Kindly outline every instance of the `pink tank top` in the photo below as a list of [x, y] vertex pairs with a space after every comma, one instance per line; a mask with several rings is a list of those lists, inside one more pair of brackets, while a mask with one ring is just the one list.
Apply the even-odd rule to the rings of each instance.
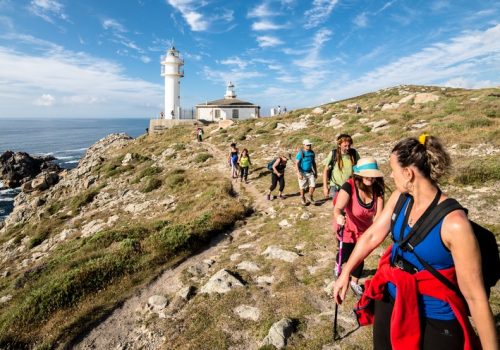
[[[377, 196], [374, 192], [372, 202], [368, 204], [364, 204], [358, 197], [358, 191], [355, 187], [353, 179], [351, 178], [342, 186], [351, 186], [351, 194], [350, 199], [347, 205], [344, 209], [346, 216], [346, 221], [342, 241], [346, 243], [356, 243], [360, 236], [370, 227], [373, 222], [373, 219], [377, 211]], [[334, 232], [337, 232], [337, 238], [340, 240], [337, 229], [338, 229], [336, 222], [334, 221], [333, 226]]]

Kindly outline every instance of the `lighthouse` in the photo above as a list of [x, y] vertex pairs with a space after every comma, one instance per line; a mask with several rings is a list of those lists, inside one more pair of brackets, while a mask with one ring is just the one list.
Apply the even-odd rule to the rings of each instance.
[[163, 76], [165, 80], [165, 92], [164, 111], [165, 119], [180, 119], [181, 110], [180, 101], [180, 78], [184, 76], [183, 70], [181, 68], [184, 64], [183, 58], [181, 59], [177, 50], [172, 46], [167, 52], [161, 63], [161, 76]]

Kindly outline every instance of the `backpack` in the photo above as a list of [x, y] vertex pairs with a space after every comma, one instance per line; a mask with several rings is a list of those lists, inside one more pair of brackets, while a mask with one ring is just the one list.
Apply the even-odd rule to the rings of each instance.
[[[435, 225], [439, 223], [446, 215], [455, 210], [463, 210], [467, 215], [467, 210], [463, 207], [454, 199], [449, 198], [438, 204], [433, 202], [422, 216], [422, 220], [419, 219], [410, 233], [406, 238], [398, 242], [401, 249], [412, 252], [420, 263], [441, 282], [460, 295], [461, 293], [459, 289], [434, 268], [422, 259], [415, 253], [414, 248], [425, 238]], [[491, 231], [473, 221], [469, 220], [478, 243], [481, 257], [481, 266], [483, 277], [483, 283], [487, 296], [489, 297], [491, 287], [495, 286], [496, 282], [500, 279], [500, 259], [498, 247], [495, 236]], [[408, 194], [401, 194], [396, 204], [391, 220], [391, 231], [393, 235], [393, 240], [396, 241], [394, 230], [395, 221], [403, 207], [408, 197]]]
[[[332, 155], [330, 161], [328, 165], [327, 172], [327, 177], [328, 181], [330, 181], [333, 174], [333, 170], [334, 166], [336, 160], [337, 150], [338, 149], [334, 148], [332, 150]], [[355, 165], [356, 161], [356, 150], [353, 148], [349, 148], [348, 154], [352, 157], [351, 158], [355, 160], [355, 163], [352, 165]]]
[[[298, 166], [300, 170], [301, 168], [301, 163], [302, 161], [305, 157], [305, 153], [303, 149], [300, 149], [301, 157], [298, 161]], [[314, 158], [312, 163], [313, 165], [313, 170], [316, 166], [315, 155], [314, 151], [310, 150], [309, 152], [311, 152]]]
[[267, 164], [267, 169], [271, 171], [272, 172], [273, 170], [273, 166], [276, 161], [279, 158], [275, 158]]

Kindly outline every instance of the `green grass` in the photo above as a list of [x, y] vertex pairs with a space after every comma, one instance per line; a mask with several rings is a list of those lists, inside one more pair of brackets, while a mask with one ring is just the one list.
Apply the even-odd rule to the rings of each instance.
[[202, 163], [213, 157], [211, 154], [207, 153], [198, 153], [194, 159], [194, 162], [197, 163]]
[[159, 179], [155, 177], [151, 176], [146, 176], [143, 182], [143, 184], [140, 190], [143, 193], [147, 193], [157, 189], [161, 187], [163, 182]]
[[453, 183], [461, 185], [469, 185], [482, 186], [491, 181], [500, 181], [500, 164], [497, 157], [490, 157], [489, 158], [479, 159], [475, 159], [466, 166], [461, 166], [456, 169], [456, 175], [452, 179]]

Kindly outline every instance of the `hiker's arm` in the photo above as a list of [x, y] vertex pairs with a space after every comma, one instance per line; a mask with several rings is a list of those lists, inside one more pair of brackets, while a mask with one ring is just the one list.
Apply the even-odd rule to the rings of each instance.
[[384, 200], [382, 196], [377, 196], [377, 208], [376, 213], [373, 219], [374, 223], [376, 221], [383, 211], [384, 204]]
[[300, 173], [299, 165], [301, 158], [297, 158], [296, 156], [295, 168], [297, 173], [297, 175], [300, 179], [302, 176], [301, 171]]
[[350, 198], [349, 194], [343, 189], [341, 189], [338, 193], [337, 199], [334, 208], [333, 212], [334, 222], [336, 222], [339, 226], [343, 226], [345, 223], [345, 217], [343, 213], [343, 212], [345, 208], [349, 202]]
[[478, 332], [481, 343], [483, 349], [498, 349], [497, 336], [492, 313], [484, 287], [482, 276], [481, 259], [479, 248], [470, 224], [464, 212], [460, 210], [452, 212], [446, 216], [443, 222], [441, 233], [442, 239], [445, 245], [451, 252], [455, 267], [459, 287], [468, 305], [473, 320]]
[[323, 182], [323, 192], [325, 197], [328, 196], [328, 190], [329, 192], [328, 185], [329, 180], [328, 177], [328, 171], [329, 165], [326, 165], [323, 170], [323, 176], [322, 174]]
[[316, 162], [314, 159], [312, 164], [313, 168], [314, 176], [317, 177], [318, 175], [317, 169]]
[[277, 169], [277, 167], [280, 163], [280, 158], [278, 158], [274, 163], [272, 169], [273, 167], [273, 171], [276, 175], [280, 176], [281, 174]]
[[351, 272], [377, 247], [383, 242], [390, 230], [391, 222], [391, 217], [400, 193], [399, 191], [394, 191], [378, 219], [363, 233], [356, 244], [354, 249], [349, 259], [343, 268], [341, 274], [334, 285], [333, 297], [336, 302], [340, 304], [345, 298], [348, 287]]

